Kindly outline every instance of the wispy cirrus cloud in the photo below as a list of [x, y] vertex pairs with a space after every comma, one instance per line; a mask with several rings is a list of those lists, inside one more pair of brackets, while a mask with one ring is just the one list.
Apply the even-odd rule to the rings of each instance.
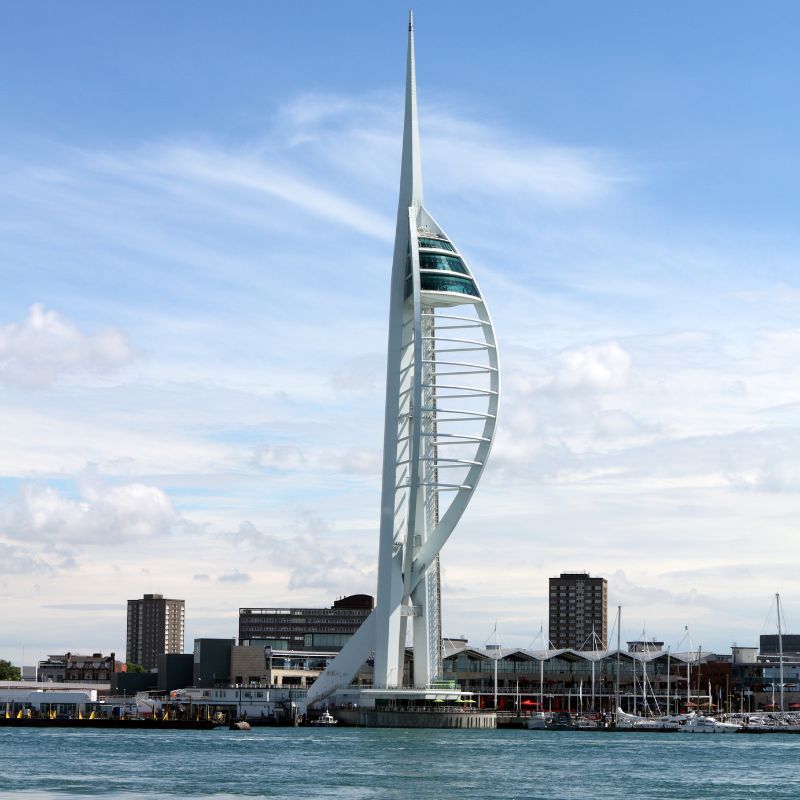
[[[597, 202], [638, 179], [634, 169], [616, 154], [599, 148], [571, 147], [527, 139], [498, 125], [474, 120], [451, 102], [436, 102], [420, 107], [424, 144], [422, 150], [426, 173], [437, 191], [452, 194], [470, 193], [498, 198], [506, 204], [515, 197], [558, 206], [586, 205]], [[283, 106], [276, 121], [277, 129], [293, 147], [302, 149], [327, 162], [335, 169], [353, 169], [362, 180], [383, 185], [394, 182], [395, 177], [384, 168], [385, 163], [399, 159], [400, 98], [382, 93], [359, 98], [314, 94], [306, 94]]]
[[95, 169], [104, 170], [141, 183], [160, 182], [164, 187], [187, 188], [195, 186], [209, 192], [224, 190], [238, 191], [242, 201], [263, 196], [273, 198], [297, 207], [307, 213], [348, 227], [364, 235], [390, 242], [395, 228], [391, 221], [326, 184], [320, 177], [309, 177], [298, 170], [269, 159], [268, 153], [249, 145], [232, 150], [209, 144], [201, 145], [188, 143], [179, 145], [158, 145], [140, 154], [117, 154], [88, 158], [87, 162]]
[[216, 580], [221, 583], [238, 584], [249, 583], [252, 579], [250, 574], [237, 570], [231, 572], [219, 575]]

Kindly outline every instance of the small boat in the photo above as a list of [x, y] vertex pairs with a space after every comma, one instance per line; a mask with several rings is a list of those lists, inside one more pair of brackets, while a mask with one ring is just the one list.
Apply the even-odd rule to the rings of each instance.
[[685, 717], [666, 716], [652, 717], [644, 717], [637, 715], [627, 713], [618, 708], [616, 715], [616, 730], [623, 731], [673, 731], [678, 729]]
[[316, 726], [333, 726], [338, 724], [338, 720], [336, 720], [326, 709], [320, 717], [310, 722], [310, 724]]
[[557, 712], [546, 724], [547, 730], [577, 730], [577, 722], [573, 718], [569, 712]]
[[230, 722], [229, 729], [233, 731], [237, 730], [242, 731], [251, 731], [251, 726], [248, 722], [243, 720]]
[[540, 711], [541, 712], [536, 712], [529, 717], [526, 722], [526, 728], [532, 730], [542, 730], [546, 729], [546, 717], [544, 713]]
[[687, 733], [721, 734], [728, 733], [736, 733], [740, 731], [742, 726], [735, 723], [723, 722], [709, 716], [699, 715], [686, 720], [678, 729], [680, 732]]

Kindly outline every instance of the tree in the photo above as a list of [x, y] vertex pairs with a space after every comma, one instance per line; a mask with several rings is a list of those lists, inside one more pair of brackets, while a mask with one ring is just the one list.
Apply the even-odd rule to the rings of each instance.
[[0, 659], [0, 680], [8, 680], [17, 681], [21, 679], [21, 673], [20, 668], [13, 666], [9, 660]]
[[126, 671], [129, 673], [143, 673], [147, 671], [140, 665], [129, 662], [126, 665]]

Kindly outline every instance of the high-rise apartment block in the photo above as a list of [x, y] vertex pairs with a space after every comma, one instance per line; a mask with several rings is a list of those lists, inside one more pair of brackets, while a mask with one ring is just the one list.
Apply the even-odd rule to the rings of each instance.
[[127, 635], [126, 660], [130, 663], [138, 664], [148, 670], [156, 668], [159, 654], [182, 653], [184, 645], [185, 600], [166, 599], [160, 594], [145, 594], [142, 599], [129, 600], [127, 612]]
[[553, 648], [570, 648], [578, 650], [590, 650], [596, 647], [607, 648], [607, 582], [605, 578], [593, 577], [586, 573], [562, 573], [558, 578], [549, 578], [549, 637]]

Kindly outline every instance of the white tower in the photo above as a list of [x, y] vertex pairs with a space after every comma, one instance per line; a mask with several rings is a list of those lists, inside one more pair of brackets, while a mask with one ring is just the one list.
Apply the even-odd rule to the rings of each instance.
[[309, 691], [308, 702], [314, 702], [348, 685], [361, 665], [374, 653], [374, 688], [402, 690], [404, 657], [410, 619], [414, 658], [413, 686], [423, 688], [442, 677], [442, 656], [438, 554], [463, 513], [481, 475], [491, 447], [496, 423], [499, 389], [497, 348], [489, 315], [476, 282], [459, 251], [423, 205], [416, 90], [413, 21], [410, 16], [404, 133], [399, 204], [391, 283], [377, 607]]

